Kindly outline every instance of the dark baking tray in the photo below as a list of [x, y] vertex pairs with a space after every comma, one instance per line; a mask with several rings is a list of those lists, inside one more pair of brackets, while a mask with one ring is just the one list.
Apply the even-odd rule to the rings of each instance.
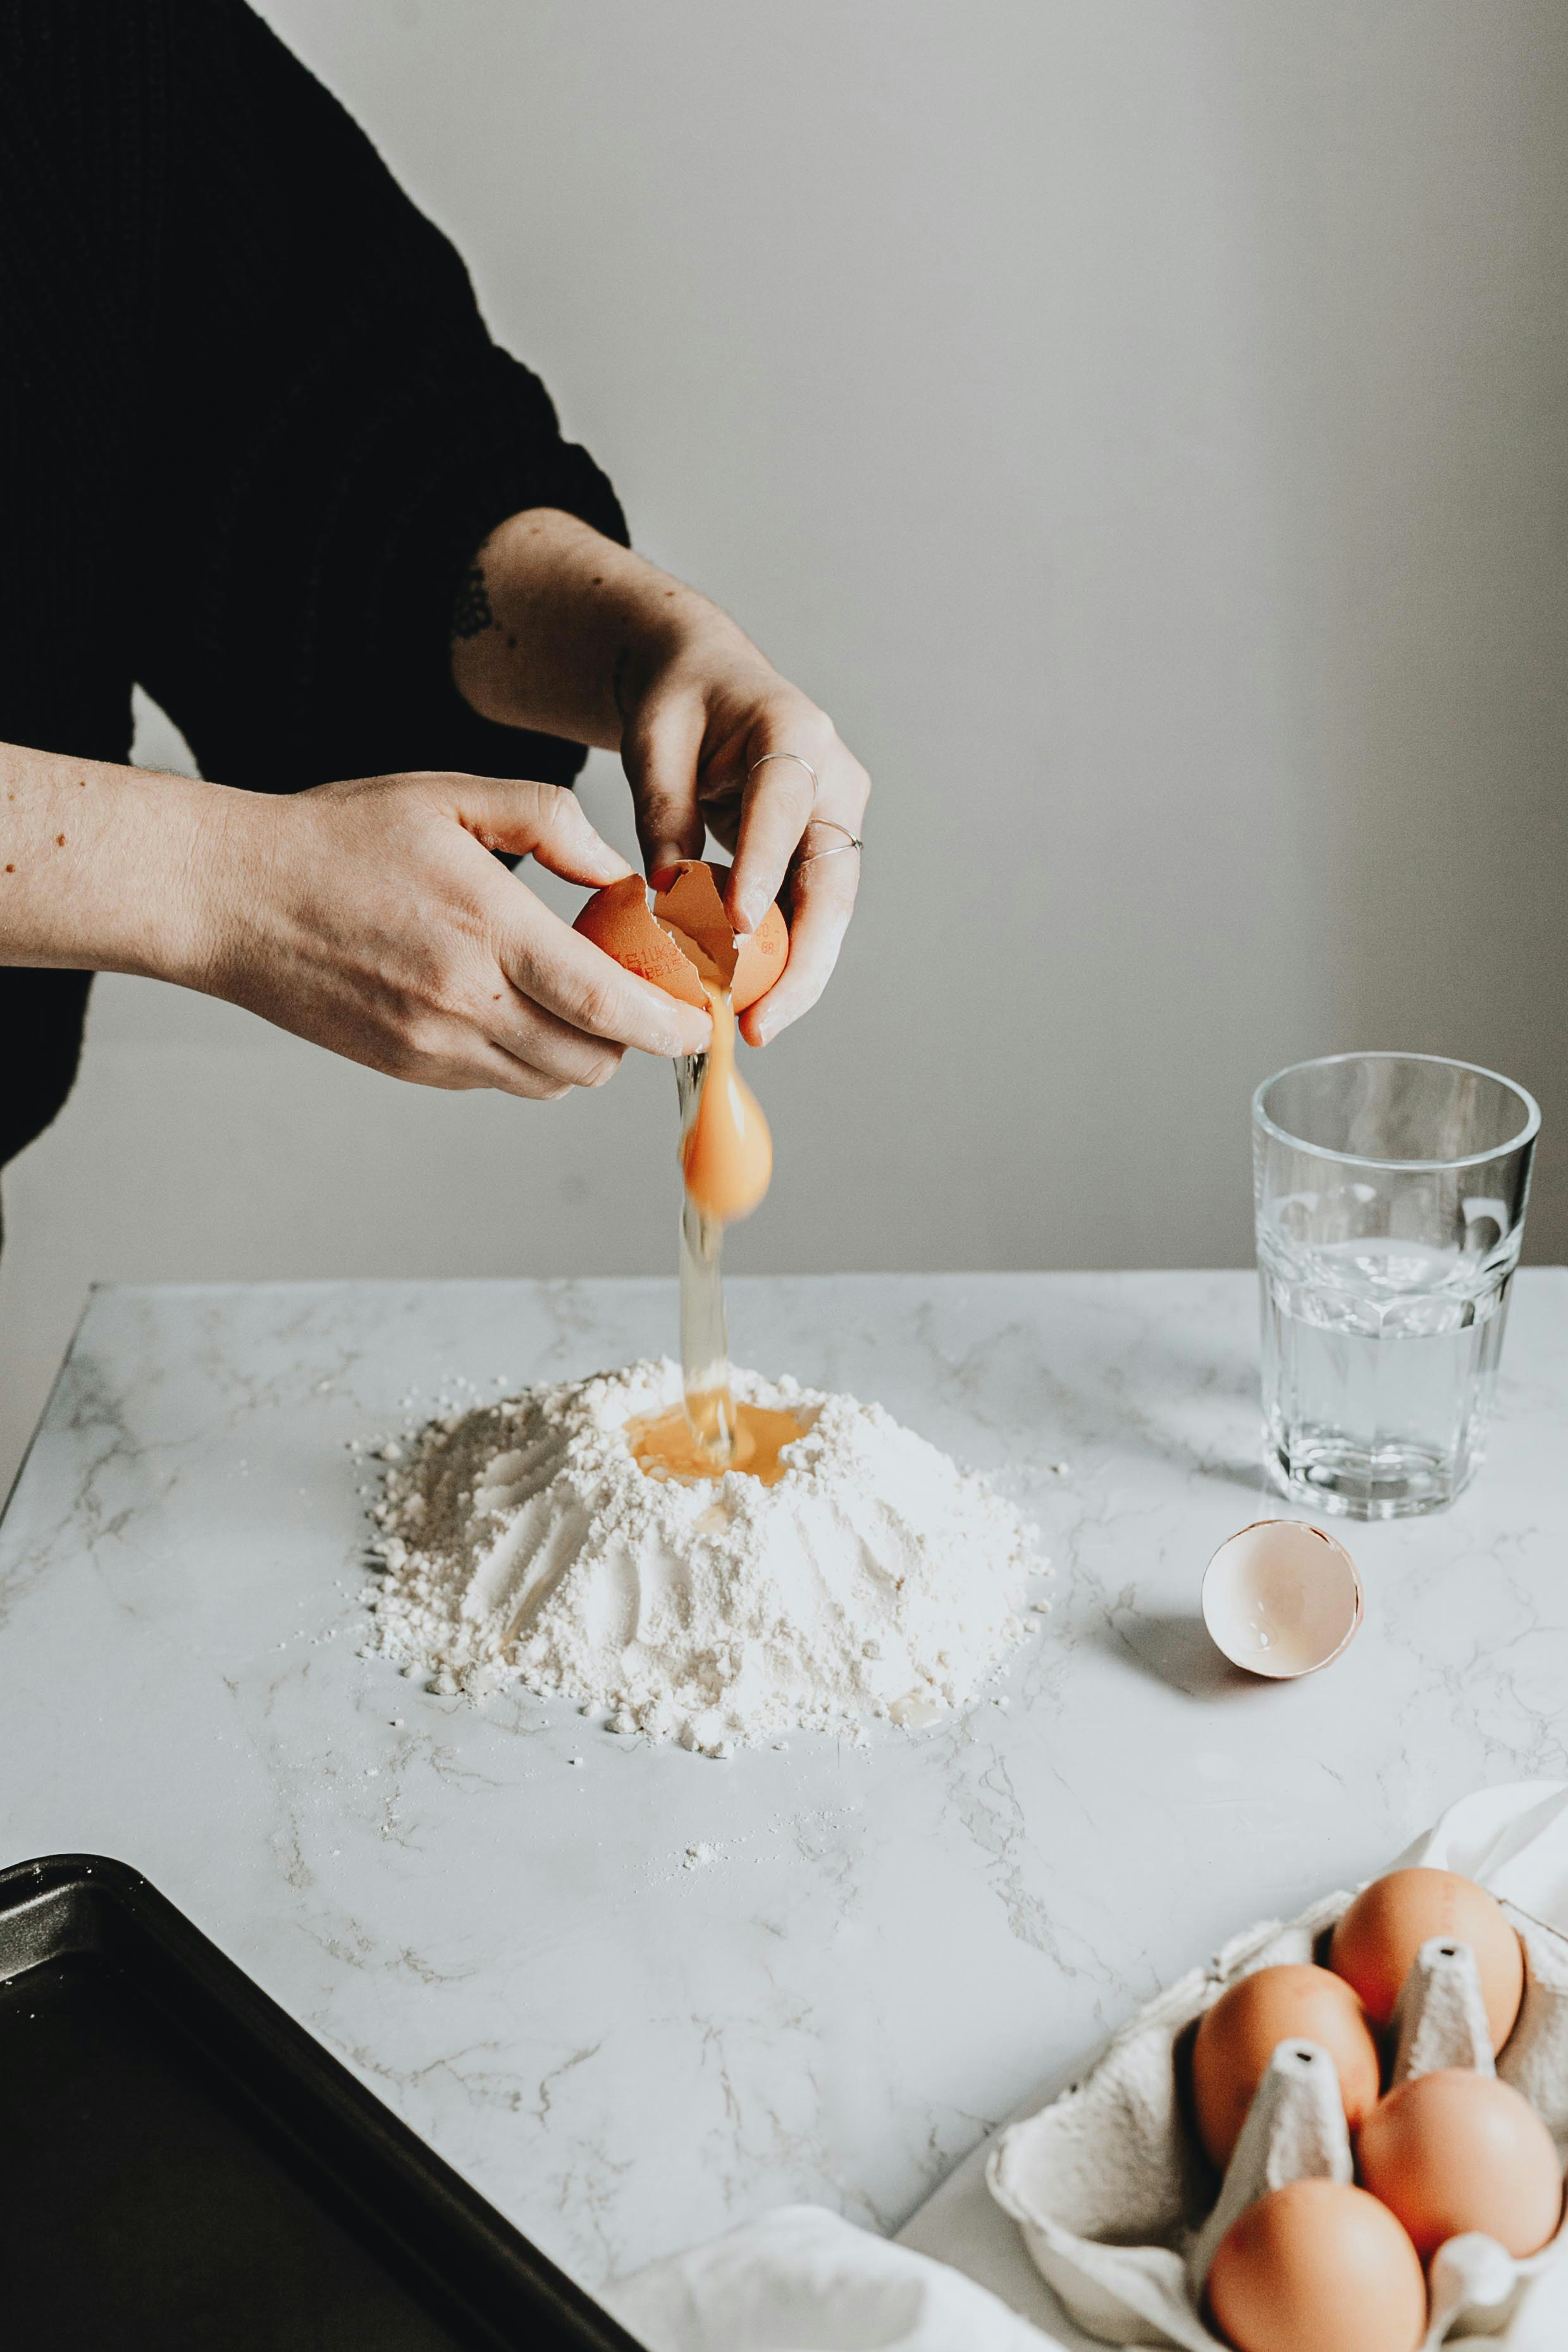
[[633, 2339], [517, 2232], [133, 1869], [99, 1856], [56, 1856], [0, 1871], [0, 2339], [32, 2352], [638, 2352]]

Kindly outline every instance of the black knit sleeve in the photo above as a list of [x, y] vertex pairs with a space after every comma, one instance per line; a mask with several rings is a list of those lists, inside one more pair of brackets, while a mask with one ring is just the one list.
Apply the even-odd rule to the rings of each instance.
[[469, 710], [450, 683], [448, 625], [463, 571], [486, 532], [508, 514], [535, 505], [562, 507], [624, 542], [624, 523], [612, 488], [584, 450], [563, 441], [543, 384], [490, 341], [458, 255], [397, 186], [368, 140], [319, 83], [237, 0], [172, 6], [155, 333], [142, 386], [131, 630], [138, 676], [183, 728], [205, 774], [256, 789], [289, 790], [336, 776], [439, 767], [568, 781], [582, 762], [580, 747], [494, 725]]

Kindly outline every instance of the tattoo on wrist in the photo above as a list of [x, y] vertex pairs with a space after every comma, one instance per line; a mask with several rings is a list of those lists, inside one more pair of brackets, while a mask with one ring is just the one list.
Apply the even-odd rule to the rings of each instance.
[[451, 632], [454, 642], [470, 639], [496, 625], [482, 564], [476, 562], [468, 568], [458, 592], [452, 618]]

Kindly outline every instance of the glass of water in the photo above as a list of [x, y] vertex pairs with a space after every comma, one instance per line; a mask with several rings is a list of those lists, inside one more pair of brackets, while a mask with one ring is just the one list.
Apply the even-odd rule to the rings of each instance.
[[1444, 1508], [1465, 1488], [1479, 1464], [1493, 1396], [1512, 1275], [1519, 1258], [1540, 1109], [1524, 1088], [1479, 1067], [1432, 1056], [1356, 1053], [1306, 1062], [1281, 1071], [1260, 1087], [1252, 1102], [1257, 1240], [1262, 1305], [1262, 1388], [1268, 1465], [1284, 1493], [1318, 1511], [1375, 1520]]

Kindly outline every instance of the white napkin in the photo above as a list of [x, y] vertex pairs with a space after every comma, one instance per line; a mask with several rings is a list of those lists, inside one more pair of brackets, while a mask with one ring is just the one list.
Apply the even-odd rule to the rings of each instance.
[[1476, 1792], [1449, 1807], [1435, 1826], [1389, 1865], [1390, 1869], [1420, 1865], [1449, 1869], [1474, 1880], [1544, 1925], [1568, 1937], [1568, 1783], [1544, 1780], [1510, 1784]]
[[869, 2234], [825, 2209], [791, 2205], [737, 2228], [716, 2241], [653, 2264], [604, 2298], [612, 2313], [651, 2352], [1041, 2352], [1040, 2333], [958, 2272]]
[[[983, 2183], [987, 2142], [959, 2166], [892, 2244], [817, 2207], [788, 2206], [709, 2243], [652, 2264], [605, 2298], [613, 2314], [652, 2352], [1040, 2352], [1042, 2342], [1102, 2351], [1071, 2325], [1030, 2260], [1019, 2231], [992, 2201]], [[1568, 1783], [1537, 1780], [1483, 1790], [1457, 1802], [1389, 1868], [1422, 1864], [1462, 1872], [1550, 1927], [1568, 1937]], [[1510, 2336], [1511, 2352], [1563, 2352], [1568, 2342], [1567, 2263], [1536, 2290]], [[1019, 2108], [1019, 2118], [1038, 2111], [1059, 2085]]]

